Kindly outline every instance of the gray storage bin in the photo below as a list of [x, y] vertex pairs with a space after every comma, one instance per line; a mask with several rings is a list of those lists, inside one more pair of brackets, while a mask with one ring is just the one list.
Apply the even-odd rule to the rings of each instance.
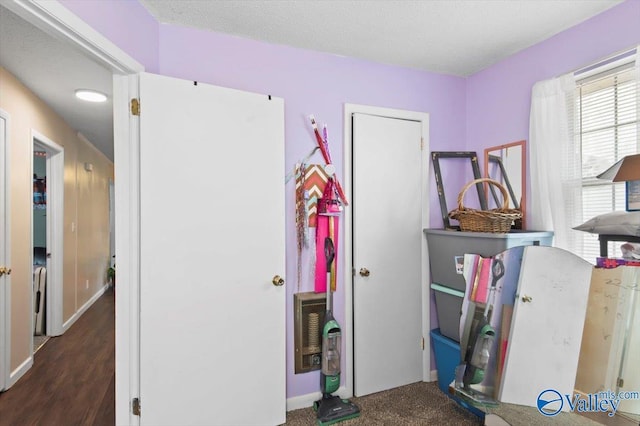
[[463, 275], [456, 272], [456, 257], [462, 257], [466, 254], [478, 254], [484, 257], [491, 257], [512, 247], [532, 245], [551, 246], [554, 232], [546, 231], [527, 231], [515, 230], [508, 233], [493, 233], [453, 231], [440, 229], [424, 229], [427, 240], [430, 263], [431, 282], [465, 292], [466, 285]]
[[457, 342], [460, 342], [459, 328], [464, 292], [436, 284], [430, 284], [435, 293], [435, 302], [438, 321], [441, 334]]

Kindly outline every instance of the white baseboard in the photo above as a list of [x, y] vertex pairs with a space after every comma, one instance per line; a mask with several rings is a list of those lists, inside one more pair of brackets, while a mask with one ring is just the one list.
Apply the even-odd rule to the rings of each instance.
[[430, 382], [438, 381], [437, 380], [438, 376], [437, 374], [437, 370], [431, 370], [430, 375]]
[[[286, 399], [286, 410], [289, 411], [305, 408], [312, 407], [314, 402], [319, 400], [322, 396], [322, 393], [319, 391]], [[346, 387], [342, 386], [335, 392], [342, 398], [350, 398], [353, 396], [348, 394]]]
[[313, 406], [313, 403], [321, 398], [322, 395], [320, 391], [312, 393], [303, 395], [290, 398], [286, 399], [286, 410], [289, 411], [305, 408]]
[[63, 324], [63, 333], [67, 331], [88, 308], [100, 297], [103, 295], [108, 288], [108, 284], [105, 284], [102, 288], [97, 291], [86, 303]]
[[16, 383], [33, 365], [33, 356], [30, 356], [19, 366], [11, 373], [9, 377], [9, 381], [8, 385], [5, 390], [8, 389]]

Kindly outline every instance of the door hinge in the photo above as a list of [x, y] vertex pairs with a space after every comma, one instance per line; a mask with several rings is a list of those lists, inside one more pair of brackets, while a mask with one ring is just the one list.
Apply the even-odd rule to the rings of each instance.
[[140, 114], [140, 103], [138, 99], [137, 98], [133, 98], [130, 102], [131, 110], [131, 114], [135, 116], [139, 116]]
[[133, 398], [132, 403], [132, 411], [133, 415], [140, 416], [141, 412], [141, 409], [140, 402], [139, 398]]
[[424, 150], [424, 139], [425, 138], [421, 137], [420, 148], [422, 150]]
[[624, 382], [623, 378], [618, 378], [617, 381], [617, 386], [620, 388], [624, 387]]
[[421, 342], [421, 347], [423, 351], [425, 348], [425, 341], [424, 337], [422, 337]]

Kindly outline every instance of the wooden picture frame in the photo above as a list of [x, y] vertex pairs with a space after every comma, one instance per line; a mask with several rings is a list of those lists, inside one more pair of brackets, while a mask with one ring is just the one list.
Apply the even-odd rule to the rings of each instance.
[[[514, 229], [526, 229], [526, 179], [527, 175], [526, 168], [526, 140], [522, 140], [486, 148], [484, 152], [484, 168], [485, 176], [498, 181], [508, 190], [511, 207], [522, 211], [522, 218], [514, 222]], [[497, 207], [501, 205], [498, 199], [498, 195], [492, 185], [487, 185], [486, 192], [488, 198], [488, 190], [492, 191], [493, 199]], [[513, 152], [515, 160], [509, 162], [510, 166], [506, 166], [504, 160], [503, 155]], [[498, 176], [492, 176], [490, 164], [497, 164], [499, 169]], [[519, 162], [520, 166], [516, 166]]]
[[[441, 159], [449, 159], [453, 158], [457, 159], [464, 158], [468, 158], [470, 162], [474, 179], [481, 179], [481, 174], [479, 166], [477, 153], [472, 151], [433, 151], [431, 154], [438, 195], [444, 227], [446, 229], [455, 229], [450, 223], [448, 214], [449, 212], [447, 206], [441, 170], [440, 163]], [[480, 203], [481, 210], [487, 210], [487, 201], [482, 183], [477, 183], [476, 186]]]

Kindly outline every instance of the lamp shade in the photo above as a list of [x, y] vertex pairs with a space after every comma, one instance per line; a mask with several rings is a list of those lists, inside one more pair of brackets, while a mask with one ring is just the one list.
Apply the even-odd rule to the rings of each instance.
[[617, 162], [605, 171], [597, 176], [597, 178], [611, 180], [614, 182], [640, 180], [640, 154], [626, 156]]

